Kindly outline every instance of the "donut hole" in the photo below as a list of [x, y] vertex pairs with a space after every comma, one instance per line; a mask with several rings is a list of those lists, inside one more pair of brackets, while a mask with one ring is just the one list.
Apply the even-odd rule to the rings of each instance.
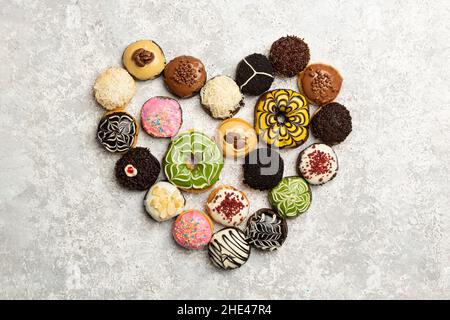
[[248, 137], [242, 136], [238, 133], [232, 132], [228, 133], [227, 133], [224, 138], [227, 143], [231, 145], [233, 145], [234, 149], [238, 150], [242, 149], [246, 146], [247, 138]]
[[192, 171], [195, 170], [198, 164], [201, 163], [202, 159], [202, 154], [198, 152], [196, 153], [191, 153], [187, 160], [186, 161], [186, 166], [188, 169]]
[[284, 112], [280, 111], [278, 111], [275, 116], [275, 118], [278, 124], [284, 124], [286, 121], [287, 117]]

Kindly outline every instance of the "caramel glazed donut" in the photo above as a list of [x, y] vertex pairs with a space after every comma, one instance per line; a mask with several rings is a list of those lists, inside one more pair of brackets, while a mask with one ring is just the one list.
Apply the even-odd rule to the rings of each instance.
[[299, 93], [288, 89], [278, 89], [264, 93], [259, 99], [255, 108], [255, 129], [258, 136], [264, 140], [268, 145], [272, 145], [278, 148], [295, 148], [304, 143], [307, 139], [309, 134], [308, 127], [310, 122], [309, 107], [305, 97]]

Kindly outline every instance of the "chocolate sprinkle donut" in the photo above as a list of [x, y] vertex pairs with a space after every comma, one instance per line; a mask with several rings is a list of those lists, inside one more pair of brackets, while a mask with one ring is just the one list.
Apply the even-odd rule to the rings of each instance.
[[352, 130], [352, 119], [350, 113], [345, 106], [338, 103], [330, 103], [319, 109], [313, 117], [311, 123], [312, 134], [317, 138], [329, 145], [339, 144], [345, 140]]
[[161, 166], [159, 162], [151, 153], [147, 148], [140, 147], [136, 147], [124, 154], [117, 162], [115, 166], [115, 175], [119, 183], [124, 187], [133, 190], [146, 190], [155, 183], [161, 170]]
[[284, 170], [284, 162], [278, 152], [273, 149], [267, 148], [261, 148], [253, 151], [245, 157], [245, 163], [243, 164], [244, 178], [244, 183], [253, 189], [264, 190], [270, 189], [276, 186], [282, 179]]
[[301, 39], [295, 36], [287, 36], [279, 39], [272, 44], [270, 51], [269, 58], [276, 73], [286, 77], [293, 77], [305, 69], [310, 59], [310, 53], [308, 45]]

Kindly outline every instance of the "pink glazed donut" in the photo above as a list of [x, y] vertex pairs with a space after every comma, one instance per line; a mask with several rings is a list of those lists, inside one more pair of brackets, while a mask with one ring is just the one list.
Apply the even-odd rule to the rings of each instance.
[[204, 213], [194, 209], [184, 211], [178, 216], [173, 225], [172, 232], [174, 239], [178, 244], [187, 249], [202, 249], [207, 246], [211, 238], [213, 231], [213, 224], [210, 218]]
[[182, 124], [182, 110], [177, 100], [167, 97], [158, 96], [150, 99], [143, 104], [141, 111], [141, 120], [143, 129], [150, 135], [157, 138], [166, 138], [175, 136], [178, 132]]

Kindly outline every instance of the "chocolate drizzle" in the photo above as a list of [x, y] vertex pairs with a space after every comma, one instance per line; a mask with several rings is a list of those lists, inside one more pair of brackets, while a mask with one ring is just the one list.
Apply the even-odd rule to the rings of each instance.
[[143, 67], [148, 64], [149, 64], [153, 61], [155, 57], [154, 53], [153, 53], [142, 48], [139, 49], [138, 49], [132, 54], [132, 58], [137, 66], [142, 67]]
[[227, 270], [238, 268], [245, 264], [249, 257], [251, 249], [244, 232], [236, 228], [228, 227], [216, 232], [212, 237], [208, 247], [209, 255], [211, 261], [216, 267]]

